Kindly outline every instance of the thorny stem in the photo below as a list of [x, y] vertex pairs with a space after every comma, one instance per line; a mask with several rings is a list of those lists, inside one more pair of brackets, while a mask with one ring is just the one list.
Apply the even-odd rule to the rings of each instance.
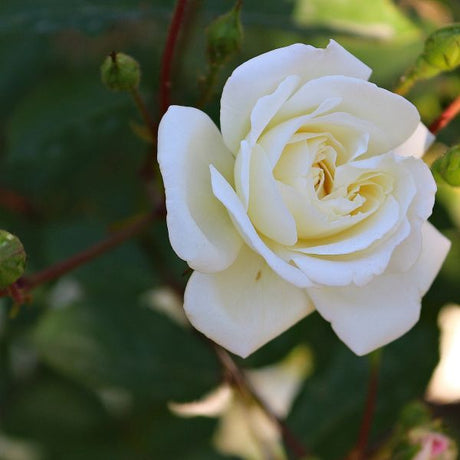
[[250, 395], [253, 400], [254, 400], [277, 427], [281, 434], [285, 443], [297, 460], [306, 457], [307, 453], [306, 449], [298, 440], [290, 430], [283, 420], [280, 419], [266, 403], [261, 398], [248, 380], [243, 370], [239, 368], [228, 352], [218, 345], [213, 343], [216, 354], [220, 362], [227, 373], [231, 382], [235, 385], [236, 389], [246, 396]]
[[460, 96], [458, 96], [442, 113], [430, 126], [429, 129], [431, 133], [436, 134], [451, 122], [457, 115], [460, 111]]
[[169, 29], [163, 55], [160, 77], [160, 118], [167, 110], [170, 104], [171, 82], [171, 72], [176, 42], [177, 42], [183, 18], [187, 0], [178, 0], [175, 7]]
[[110, 236], [106, 239], [71, 257], [55, 264], [45, 269], [27, 277], [22, 277], [11, 286], [5, 289], [0, 289], [0, 297], [11, 296], [17, 301], [18, 299], [17, 293], [19, 289], [23, 293], [31, 290], [37, 286], [53, 280], [104, 254], [144, 230], [156, 216], [162, 214], [163, 210], [159, 207], [158, 209], [142, 216], [128, 226]]
[[375, 410], [377, 395], [379, 370], [381, 362], [382, 349], [378, 349], [369, 356], [370, 366], [370, 373], [366, 400], [362, 418], [357, 442], [355, 447], [348, 457], [348, 460], [366, 460], [366, 451], [373, 418]]

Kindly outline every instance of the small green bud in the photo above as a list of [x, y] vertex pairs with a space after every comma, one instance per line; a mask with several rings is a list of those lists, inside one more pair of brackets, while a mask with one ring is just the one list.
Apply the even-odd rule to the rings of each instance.
[[240, 19], [241, 1], [238, 1], [233, 9], [227, 13], [219, 17], [208, 26], [207, 31], [207, 46], [208, 60], [212, 66], [221, 66], [233, 55], [240, 50], [243, 38], [243, 32]]
[[455, 69], [460, 63], [460, 24], [454, 24], [447, 27], [437, 30], [429, 36], [425, 44], [424, 56], [426, 61], [432, 66], [442, 71], [450, 71]]
[[433, 164], [431, 168], [435, 178], [440, 178], [448, 184], [452, 186], [460, 186], [460, 145], [457, 145], [448, 150], [444, 155], [436, 160]]
[[411, 73], [412, 78], [419, 79], [430, 78], [437, 75], [442, 72], [447, 71], [451, 71], [460, 65], [460, 24], [455, 24], [439, 29], [432, 33], [425, 42], [425, 47], [423, 52], [417, 59], [414, 67]]
[[0, 288], [4, 288], [9, 286], [22, 276], [24, 272], [26, 260], [26, 254], [23, 245], [17, 237], [3, 230], [0, 230]]
[[123, 53], [112, 52], [104, 61], [101, 67], [101, 81], [110, 89], [116, 91], [130, 91], [136, 89], [139, 85], [141, 73], [139, 64], [135, 59]]

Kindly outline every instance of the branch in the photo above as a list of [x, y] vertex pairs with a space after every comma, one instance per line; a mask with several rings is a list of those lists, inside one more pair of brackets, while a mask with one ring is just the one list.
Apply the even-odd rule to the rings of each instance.
[[187, 0], [178, 0], [176, 5], [170, 25], [163, 54], [161, 71], [160, 74], [160, 119], [168, 108], [170, 104], [171, 80], [171, 71], [175, 48], [178, 38], [183, 18]]
[[55, 264], [45, 269], [27, 277], [22, 277], [11, 286], [5, 289], [0, 289], [0, 297], [11, 296], [12, 292], [16, 293], [18, 289], [22, 292], [29, 291], [37, 286], [53, 280], [104, 254], [129, 239], [138, 234], [146, 228], [156, 216], [163, 212], [159, 207], [158, 210], [144, 215], [139, 218], [128, 226], [113, 234], [108, 238], [69, 258]]
[[24, 215], [28, 217], [34, 217], [38, 216], [38, 212], [32, 203], [25, 197], [21, 195], [17, 192], [13, 190], [4, 188], [0, 188], [0, 206], [6, 209], [11, 212]]
[[429, 129], [431, 133], [436, 134], [451, 122], [457, 115], [460, 111], [460, 96], [458, 96], [442, 113], [430, 126]]
[[268, 417], [277, 427], [281, 434], [286, 445], [290, 450], [296, 459], [301, 459], [307, 457], [307, 450], [294, 435], [283, 420], [278, 417], [266, 403], [260, 397], [257, 392], [247, 378], [243, 370], [239, 368], [228, 352], [218, 345], [212, 342], [217, 356], [219, 360], [229, 376], [232, 382], [241, 393], [246, 396], [250, 395]]
[[355, 447], [346, 459], [350, 460], [366, 460], [366, 455], [365, 457], [370, 432], [374, 415], [377, 396], [379, 370], [381, 361], [382, 349], [374, 351], [369, 357], [370, 363], [370, 373], [366, 401], [361, 422], [358, 439]]

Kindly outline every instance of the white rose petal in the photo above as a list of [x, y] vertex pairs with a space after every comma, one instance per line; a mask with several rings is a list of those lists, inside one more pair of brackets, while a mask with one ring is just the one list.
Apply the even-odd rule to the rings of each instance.
[[209, 164], [215, 164], [226, 177], [232, 177], [232, 156], [223, 144], [220, 134], [211, 120], [202, 112], [193, 108], [172, 106], [164, 116], [159, 127], [158, 140], [159, 146], [158, 157], [166, 190], [167, 219], [170, 241], [177, 254], [193, 268], [206, 272], [218, 271], [226, 268], [235, 260], [242, 243], [225, 210], [212, 194], [209, 172]]
[[367, 80], [371, 72], [370, 68], [364, 64], [335, 42], [332, 39], [326, 49], [318, 49], [308, 45], [296, 44], [287, 47], [274, 50], [252, 59], [238, 67], [227, 81], [223, 91], [221, 103], [221, 126], [224, 140], [229, 149], [235, 152], [238, 150], [240, 142], [249, 132], [250, 115], [254, 106], [260, 98], [273, 92], [283, 80], [292, 75], [300, 76], [302, 83], [325, 75], [345, 75]]
[[224, 205], [232, 218], [236, 227], [245, 240], [249, 247], [262, 256], [270, 267], [282, 278], [299, 287], [306, 287], [313, 284], [302, 271], [287, 262], [269, 248], [256, 231], [252, 223], [246, 213], [241, 202], [234, 191], [228, 183], [212, 165], [211, 172], [213, 193]]
[[392, 341], [407, 332], [419, 319], [421, 298], [429, 288], [439, 270], [450, 247], [450, 242], [430, 224], [426, 223], [423, 227], [423, 248], [419, 259], [409, 271], [404, 273], [386, 273], [376, 278], [364, 287], [349, 286], [338, 288], [319, 288], [309, 289], [309, 293], [319, 313], [326, 319], [331, 322], [334, 330], [341, 339], [358, 355], [363, 355]]
[[275, 274], [260, 256], [246, 248], [242, 248], [241, 252], [233, 265], [224, 271], [214, 274], [193, 273], [186, 288], [184, 308], [192, 324], [213, 340], [234, 353], [245, 357], [310, 313], [313, 309], [305, 291], [285, 281]]
[[410, 137], [402, 144], [393, 151], [399, 155], [406, 156], [412, 156], [420, 159], [429, 148], [433, 142], [435, 138], [433, 134], [421, 123], [419, 123], [416, 129]]

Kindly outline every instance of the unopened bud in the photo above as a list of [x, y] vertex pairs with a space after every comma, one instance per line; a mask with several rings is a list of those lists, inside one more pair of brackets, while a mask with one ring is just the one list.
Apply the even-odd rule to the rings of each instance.
[[24, 272], [26, 260], [26, 254], [23, 245], [17, 237], [4, 230], [0, 230], [0, 288], [4, 288], [9, 286], [22, 276]]
[[443, 156], [439, 158], [433, 163], [432, 167], [432, 171], [435, 177], [440, 178], [448, 184], [452, 186], [460, 186], [460, 145], [457, 145], [448, 150]]
[[439, 29], [431, 34], [426, 41], [424, 51], [417, 59], [414, 67], [411, 72], [411, 78], [418, 79], [430, 78], [437, 75], [442, 72], [447, 71], [451, 71], [460, 65], [460, 24], [454, 24], [449, 26]]
[[240, 17], [241, 3], [239, 0], [234, 8], [227, 13], [219, 17], [207, 27], [207, 46], [208, 58], [211, 65], [216, 66], [221, 66], [233, 55], [240, 50], [243, 38], [243, 34]]
[[141, 72], [140, 71], [140, 67], [137, 61], [131, 57], [123, 53], [112, 52], [104, 61], [101, 67], [101, 81], [110, 89], [116, 91], [130, 91], [136, 89], [139, 85]]
[[425, 49], [423, 55], [426, 61], [432, 66], [442, 71], [450, 71], [455, 69], [460, 63], [460, 24], [454, 24], [452, 25], [438, 30], [429, 36], [425, 44]]

